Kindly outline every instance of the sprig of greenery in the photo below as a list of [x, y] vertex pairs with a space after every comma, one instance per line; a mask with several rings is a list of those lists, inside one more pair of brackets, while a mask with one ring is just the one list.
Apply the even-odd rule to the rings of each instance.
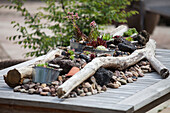
[[[33, 14], [30, 13], [24, 6], [24, 0], [10, 0], [12, 4], [13, 5], [9, 5], [1, 6], [2, 7], [12, 9], [13, 9], [22, 14], [23, 18], [24, 16], [25, 25], [20, 25], [20, 23], [14, 21], [10, 23], [14, 26], [13, 27], [21, 34], [8, 37], [9, 40], [14, 40], [18, 39], [20, 41], [16, 42], [26, 48], [32, 49], [32, 52], [27, 53], [26, 56], [40, 56], [46, 54], [49, 50], [54, 49], [58, 46], [68, 46], [69, 44], [70, 39], [74, 37], [74, 28], [72, 27], [72, 23], [66, 18], [67, 14], [67, 12], [71, 12], [78, 13], [80, 18], [76, 22], [76, 23], [79, 27], [79, 28], [87, 37], [90, 32], [90, 24], [93, 20], [97, 23], [98, 23], [100, 29], [100, 25], [105, 25], [112, 22], [113, 20], [117, 22], [127, 22], [126, 18], [131, 16], [132, 15], [137, 14], [137, 11], [128, 11], [130, 12], [125, 11], [126, 7], [130, 4], [132, 0], [56, 0], [43, 0], [46, 4], [46, 6], [42, 7], [40, 7], [37, 13]], [[52, 32], [52, 34], [48, 34], [47, 30], [51, 32]]]

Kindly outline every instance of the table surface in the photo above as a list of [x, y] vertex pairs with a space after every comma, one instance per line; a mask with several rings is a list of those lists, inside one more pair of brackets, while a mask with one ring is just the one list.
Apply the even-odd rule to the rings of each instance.
[[[0, 71], [0, 104], [18, 105], [25, 106], [41, 107], [57, 109], [70, 110], [74, 111], [97, 112], [103, 113], [110, 112], [114, 113], [119, 112], [126, 112], [130, 113], [138, 110], [152, 102], [170, 93], [170, 76], [166, 79], [162, 79], [161, 76], [156, 73], [156, 72], [145, 74], [145, 76], [143, 77], [138, 78], [138, 80], [133, 83], [129, 83], [126, 85], [122, 85], [120, 88], [116, 89], [108, 89], [106, 92], [90, 96], [73, 98], [65, 99], [60, 99], [56, 97], [43, 96], [37, 95], [36, 94], [32, 95], [27, 94], [18, 92], [13, 92], [13, 89], [9, 88], [5, 83], [2, 75], [6, 74], [9, 70], [14, 68], [17, 67], [25, 66], [40, 59], [41, 58], [37, 58], [32, 60], [31, 60], [5, 69]], [[161, 49], [157, 49], [156, 52], [156, 56], [170, 71], [170, 63], [169, 65], [170, 57], [170, 50]]]

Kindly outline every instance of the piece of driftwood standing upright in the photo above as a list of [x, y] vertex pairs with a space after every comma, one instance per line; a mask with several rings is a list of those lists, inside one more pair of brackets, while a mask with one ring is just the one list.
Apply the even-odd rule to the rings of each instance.
[[141, 60], [145, 58], [149, 60], [149, 61], [153, 67], [163, 78], [167, 78], [169, 75], [169, 70], [155, 58], [155, 55], [156, 43], [154, 40], [150, 39], [148, 43], [147, 43], [145, 48], [134, 51], [131, 55], [124, 57], [102, 57], [96, 58], [89, 63], [80, 71], [73, 76], [68, 80], [61, 85], [58, 89], [57, 94], [59, 98], [63, 98], [65, 97], [76, 87], [91, 76], [94, 75], [98, 68], [99, 69], [100, 67], [109, 68], [113, 68], [121, 70], [125, 69], [130, 66], [135, 64]]
[[30, 77], [31, 79], [34, 70], [33, 68], [36, 64], [43, 63], [47, 62], [54, 59], [55, 57], [55, 55], [61, 55], [61, 51], [62, 51], [61, 49], [58, 49], [54, 50], [50, 52], [39, 60], [40, 61], [35, 62], [32, 64], [28, 66], [24, 67], [16, 68], [9, 71], [8, 71], [7, 75], [4, 75], [4, 79], [8, 86], [12, 87], [12, 88], [16, 86], [22, 82], [22, 79], [25, 78]]

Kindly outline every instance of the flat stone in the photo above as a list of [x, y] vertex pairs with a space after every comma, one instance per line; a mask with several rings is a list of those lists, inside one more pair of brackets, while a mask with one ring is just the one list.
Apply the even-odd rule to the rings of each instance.
[[81, 93], [80, 96], [82, 97], [86, 95], [86, 93]]
[[88, 88], [83, 88], [83, 90], [86, 94], [88, 92]]
[[43, 84], [40, 85], [43, 87], [43, 88], [47, 86], [44, 82]]
[[132, 78], [127, 78], [127, 82], [129, 83], [133, 83], [133, 82]]
[[120, 85], [126, 85], [127, 84], [126, 80], [122, 79], [121, 79], [118, 81], [122, 84]]
[[92, 92], [88, 92], [87, 91], [86, 96], [91, 96], [92, 94]]
[[53, 85], [59, 85], [59, 81], [54, 81], [50, 83]]
[[93, 90], [92, 93], [94, 95], [98, 93], [97, 90]]
[[13, 89], [14, 91], [15, 92], [19, 92], [19, 90], [21, 87], [22, 86], [17, 86]]
[[30, 84], [29, 87], [30, 89], [34, 87], [35, 87], [36, 84], [34, 83]]
[[27, 93], [29, 91], [24, 90], [26, 89], [21, 89], [20, 92], [23, 93]]
[[26, 84], [30, 82], [31, 80], [26, 78], [26, 79], [23, 80], [23, 84]]
[[100, 85], [97, 85], [97, 91], [99, 91], [100, 92], [102, 88]]
[[43, 90], [45, 92], [50, 92], [50, 88], [48, 87], [44, 87]]
[[49, 95], [48, 94], [48, 92], [40, 92], [40, 95], [45, 96]]
[[109, 82], [108, 87], [113, 88], [119, 88], [119, 85], [118, 84], [110, 83]]
[[50, 91], [51, 93], [55, 93], [56, 89], [55, 91], [55, 88], [51, 88]]
[[116, 84], [120, 85], [119, 86], [120, 88], [121, 84], [119, 81], [116, 81]]
[[28, 90], [28, 93], [31, 94], [35, 93], [36, 90], [32, 88]]
[[91, 86], [92, 85], [88, 82], [87, 82], [84, 84], [86, 88], [90, 88]]
[[107, 87], [105, 85], [102, 87], [102, 91], [107, 91]]

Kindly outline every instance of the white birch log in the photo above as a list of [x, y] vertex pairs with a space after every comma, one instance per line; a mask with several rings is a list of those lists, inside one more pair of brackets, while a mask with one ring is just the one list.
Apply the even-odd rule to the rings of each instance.
[[[98, 68], [99, 69], [100, 67], [109, 68], [115, 68], [121, 70], [125, 69], [130, 66], [135, 64], [141, 60], [145, 58], [147, 58], [151, 63], [151, 64], [157, 72], [165, 77], [164, 74], [166, 75], [166, 78], [169, 74], [169, 72], [166, 67], [162, 65], [159, 61], [159, 64], [157, 64], [158, 60], [155, 58], [154, 57], [155, 55], [156, 43], [154, 40], [150, 39], [148, 43], [147, 43], [145, 48], [134, 51], [131, 55], [124, 57], [102, 57], [96, 58], [86, 65], [84, 68], [69, 79], [60, 86], [59, 87], [57, 93], [58, 97], [61, 98], [67, 97], [68, 94], [76, 87], [91, 76], [94, 75]], [[162, 70], [166, 69], [165, 73], [162, 73]], [[161, 67], [159, 69], [159, 66], [163, 66]]]

